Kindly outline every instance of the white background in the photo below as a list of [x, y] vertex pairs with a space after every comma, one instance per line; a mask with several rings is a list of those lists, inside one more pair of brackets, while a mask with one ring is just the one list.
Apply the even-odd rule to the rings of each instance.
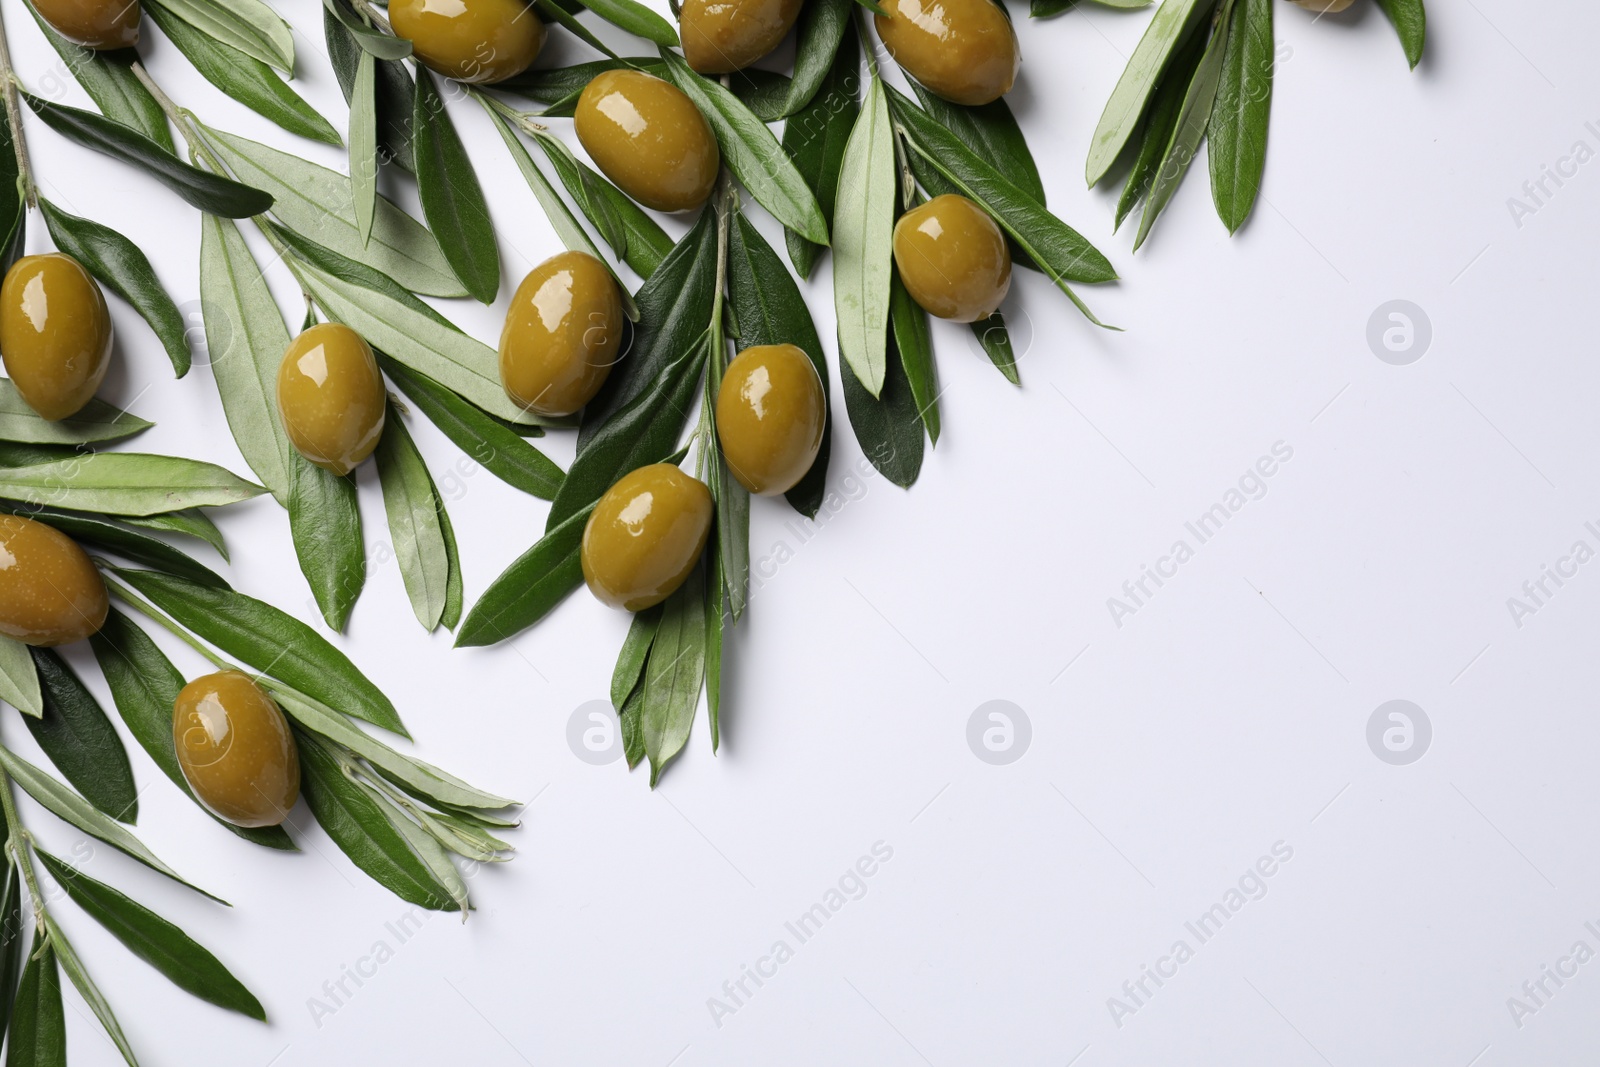
[[[1021, 271], [1006, 309], [1027, 349], [1018, 391], [977, 355], [964, 328], [936, 325], [945, 433], [912, 493], [869, 477], [843, 510], [801, 547], [780, 504], [754, 509], [752, 555], [795, 549], [760, 590], [728, 653], [723, 751], [713, 758], [703, 720], [655, 794], [641, 772], [580, 762], [565, 739], [574, 708], [603, 696], [627, 620], [581, 593], [509, 646], [459, 652], [415, 625], [394, 564], [375, 565], [342, 646], [400, 705], [424, 756], [490, 789], [529, 799], [515, 862], [474, 878], [471, 921], [431, 916], [404, 945], [386, 928], [411, 910], [355, 871], [298, 807], [299, 856], [254, 850], [213, 826], [128, 742], [143, 792], [139, 833], [163, 858], [236, 905], [225, 911], [98, 847], [88, 869], [175, 919], [220, 955], [268, 1006], [269, 1027], [226, 1014], [176, 991], [65, 903], [62, 917], [147, 1063], [968, 1064], [1560, 1065], [1592, 1062], [1600, 1010], [1600, 962], [1591, 962], [1519, 1027], [1506, 1001], [1600, 925], [1595, 703], [1600, 563], [1589, 564], [1519, 629], [1506, 603], [1600, 520], [1600, 379], [1593, 330], [1600, 164], [1589, 164], [1518, 227], [1506, 202], [1581, 141], [1600, 151], [1596, 13], [1579, 2], [1435, 1], [1424, 66], [1410, 74], [1391, 26], [1369, 0], [1322, 22], [1286, 5], [1263, 202], [1238, 238], [1225, 238], [1198, 167], [1139, 256], [1110, 228], [1111, 193], [1083, 189], [1082, 157], [1103, 103], [1150, 16], [1094, 8], [1019, 26], [1026, 61], [1012, 100], [1039, 160], [1052, 208], [1112, 256], [1125, 280], [1084, 294], [1119, 334], [1095, 331], [1041, 277]], [[140, 241], [179, 303], [197, 299], [198, 216], [132, 170], [71, 146], [29, 119], [30, 144], [47, 195]], [[103, 395], [160, 424], [137, 447], [217, 460], [246, 475], [204, 365], [180, 382], [134, 313], [113, 299], [119, 358]], [[469, 602], [542, 531], [545, 507], [480, 471], [449, 478], [461, 455], [427, 424], [411, 420], [459, 531]], [[559, 245], [480, 111], [452, 108], [485, 182], [502, 241], [502, 301], [493, 310], [458, 300], [446, 312], [491, 343], [514, 281]], [[313, 621], [282, 513], [268, 497], [222, 513], [237, 586]], [[1280, 441], [1294, 456], [1136, 615], [1115, 626], [1106, 603]], [[342, 167], [340, 152], [287, 136], [203, 83], [147, 22], [143, 50], [158, 80], [206, 121]], [[1433, 723], [1432, 748], [1409, 767], [1382, 763], [1365, 740], [1368, 716], [1390, 699], [1414, 700]], [[991, 699], [1015, 701], [1032, 721], [1032, 747], [1009, 767], [981, 763], [966, 743], [968, 717]], [[1415, 301], [1432, 323], [1432, 347], [1408, 367], [1380, 362], [1366, 341], [1369, 316], [1394, 298]], [[297, 87], [342, 130], [347, 112], [326, 63], [317, 2], [280, 5], [300, 32]], [[44, 96], [83, 102], [19, 3], [3, 3], [24, 83]], [[784, 930], [880, 840], [894, 855], [808, 944]], [[1207, 945], [1184, 930], [1279, 841], [1294, 855]], [[1197, 952], [1119, 1027], [1107, 1003], [1182, 937]], [[718, 1026], [707, 1003], [782, 938], [795, 956]], [[329, 1015], [312, 1001], [382, 942], [394, 953]], [[117, 1061], [69, 991], [69, 1032], [75, 1063]], [[388, 541], [375, 475], [361, 471], [365, 533], [374, 555]], [[833, 336], [827, 265], [807, 287], [821, 335]], [[834, 488], [861, 455], [842, 423], [834, 434]], [[291, 324], [302, 312], [286, 270], [269, 272]], [[28, 807], [44, 841], [69, 849], [74, 835]], [[544, 62], [589, 58], [563, 39]], [[36, 752], [13, 717], [4, 741]], [[543, 442], [565, 466], [570, 436]]]

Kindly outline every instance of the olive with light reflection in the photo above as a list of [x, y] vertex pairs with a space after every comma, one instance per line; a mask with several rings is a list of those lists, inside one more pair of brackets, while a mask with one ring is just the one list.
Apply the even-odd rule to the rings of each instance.
[[987, 318], [999, 307], [1009, 289], [1011, 278], [1011, 257], [1003, 234], [993, 219], [974, 202], [957, 194], [944, 194], [901, 215], [893, 230], [893, 257], [901, 279], [913, 300], [934, 316], [960, 322], [972, 322]]
[[74, 44], [97, 51], [132, 47], [138, 43], [141, 11], [138, 0], [33, 0], [32, 6], [43, 21]]
[[569, 251], [557, 255], [536, 266], [522, 281], [511, 300], [499, 346], [500, 377], [510, 400], [529, 411], [549, 418], [570, 415], [584, 407], [602, 387], [619, 355], [623, 322], [620, 288], [605, 265], [588, 253]]
[[794, 344], [746, 347], [727, 367], [716, 398], [715, 415], [718, 442], [729, 471], [749, 492], [759, 495], [779, 495], [794, 487], [808, 472], [820, 449], [825, 428], [826, 406], [822, 382], [810, 358]]
[[683, 0], [680, 17], [680, 35], [685, 59], [694, 70], [704, 74], [722, 74], [741, 70], [773, 51], [793, 27], [802, 7], [802, 0]]
[[76, 542], [50, 525], [17, 515], [0, 515], [0, 635], [34, 646], [58, 646], [80, 640], [100, 630], [109, 610], [108, 589], [93, 562]]
[[364, 461], [376, 447], [384, 427], [386, 400], [382, 377], [371, 348], [359, 334], [342, 324], [328, 323], [312, 326], [293, 340], [281, 362], [277, 377], [278, 408], [283, 426], [294, 448], [307, 459], [337, 475], [344, 475]]
[[45, 420], [58, 421], [74, 415], [88, 403], [106, 375], [112, 351], [113, 333], [108, 309], [98, 284], [77, 260], [60, 252], [22, 257], [8, 271], [0, 288], [0, 357], [13, 384], [29, 406]]
[[711, 524], [713, 504], [708, 487], [671, 464], [663, 463], [642, 467], [624, 476], [603, 495], [585, 525], [579, 560], [589, 590], [606, 605], [637, 612], [664, 601], [688, 579], [704, 550]]
[[179, 692], [174, 705], [173, 738], [179, 766], [197, 799], [220, 819], [243, 828], [280, 825], [296, 802], [301, 781], [296, 741], [280, 708], [250, 676], [236, 670], [224, 670], [192, 680]]
[[904, 71], [933, 93], [949, 101], [966, 106], [980, 106], [996, 100], [1012, 89], [1020, 62], [1019, 44], [1010, 19], [994, 0], [884, 0], [880, 5], [888, 15], [875, 15], [875, 25], [885, 47]]
[[470, 84], [489, 84], [502, 81], [526, 70], [540, 53], [546, 37], [546, 27], [524, 0], [393, 0], [387, 9], [394, 34], [411, 42], [416, 60], [447, 78]]
[[671, 83], [635, 70], [609, 70], [598, 75], [587, 84], [575, 106], [574, 125], [580, 141], [599, 169], [625, 193], [647, 207], [666, 212], [686, 211], [702, 205], [712, 192], [720, 166], [720, 152], [710, 126], [694, 103]]

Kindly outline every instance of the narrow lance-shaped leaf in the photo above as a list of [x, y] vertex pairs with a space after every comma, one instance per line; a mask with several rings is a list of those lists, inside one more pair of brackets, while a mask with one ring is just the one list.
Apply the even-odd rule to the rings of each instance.
[[1236, 0], [1231, 16], [1219, 32], [1226, 35], [1225, 60], [1207, 131], [1212, 196], [1220, 218], [1233, 234], [1249, 217], [1258, 196], [1265, 164], [1275, 60], [1272, 0]]
[[0, 637], [0, 698], [28, 716], [38, 718], [44, 713], [44, 705], [38, 675], [29, 647], [9, 637]]
[[632, 34], [664, 47], [677, 47], [679, 43], [678, 35], [667, 21], [654, 11], [634, 0], [583, 0], [583, 5], [606, 21]]
[[198, 539], [212, 546], [225, 561], [229, 559], [228, 547], [220, 531], [212, 521], [199, 509], [188, 509], [183, 511], [144, 517], [127, 517], [121, 520], [127, 524], [143, 528], [173, 532]]
[[33, 737], [61, 774], [100, 811], [127, 825], [136, 822], [138, 791], [122, 741], [97, 701], [73, 671], [52, 649], [33, 649], [33, 655], [39, 674], [44, 700], [44, 714], [38, 718], [24, 718]]
[[290, 453], [291, 482], [288, 508], [292, 535], [298, 561], [326, 623], [336, 632], [341, 632], [365, 583], [366, 556], [355, 484], [350, 476], [338, 476], [304, 459], [297, 453]]
[[[784, 116], [791, 116], [810, 104], [827, 83], [830, 70], [838, 63], [842, 40], [852, 28], [854, 5], [851, 0], [811, 0], [801, 11], [797, 25], [794, 76], [789, 83], [781, 111]], [[855, 55], [853, 43], [851, 55]]]
[[[831, 66], [808, 104], [786, 121], [781, 144], [816, 195], [820, 208], [828, 218], [837, 219], [837, 195], [846, 145], [860, 113], [859, 101], [860, 53], [856, 32], [849, 14], [854, 8], [853, 0], [829, 0], [806, 7], [817, 21], [825, 16], [817, 11], [827, 6], [842, 7], [845, 21], [842, 39], [837, 42]], [[788, 228], [785, 235], [790, 258], [801, 277], [809, 277], [823, 248]]]
[[666, 764], [681, 750], [688, 737], [703, 684], [705, 667], [704, 570], [698, 566], [688, 580], [667, 600], [642, 679], [642, 703], [639, 714], [645, 749], [651, 766], [650, 785], [654, 789]]
[[266, 491], [261, 487], [241, 479], [215, 464], [178, 457], [127, 453], [97, 453], [41, 464], [0, 470], [0, 497], [30, 503], [118, 515], [147, 515], [199, 506], [213, 506], [239, 502]]
[[[415, 89], [413, 79], [401, 61], [379, 60], [376, 64], [375, 96], [381, 161], [386, 163], [392, 160], [408, 171], [414, 168], [410, 128]], [[347, 103], [353, 103], [355, 75], [362, 49], [353, 35], [326, 4], [323, 21], [329, 60]]]
[[605, 239], [616, 248], [616, 234], [610, 232], [612, 227], [620, 226], [622, 243], [620, 254], [640, 277], [649, 278], [671, 251], [674, 244], [659, 224], [612, 184], [577, 159], [562, 142], [552, 136], [540, 136], [535, 141], [550, 161], [564, 187]]
[[1174, 133], [1187, 91], [1199, 63], [1205, 52], [1206, 40], [1204, 34], [1193, 34], [1172, 58], [1155, 92], [1139, 136], [1139, 144], [1116, 207], [1114, 228], [1118, 229], [1141, 199], [1146, 196]]
[[845, 149], [841, 166], [834, 226], [834, 294], [841, 356], [865, 390], [874, 397], [880, 395], [885, 379], [892, 240], [897, 179], [888, 102], [882, 82], [874, 77], [869, 84], [868, 94]]
[[19, 160], [9, 118], [0, 108], [0, 266], [8, 273], [11, 267], [23, 254], [26, 242], [26, 208], [20, 176]]
[[413, 131], [419, 197], [429, 225], [456, 274], [471, 295], [483, 303], [492, 303], [498, 292], [500, 275], [497, 245], [485, 198], [470, 160], [430, 73], [420, 67], [417, 73]]
[[55, 953], [43, 932], [36, 929], [11, 1012], [11, 1024], [7, 1039], [7, 1067], [67, 1067], [64, 1010]]
[[203, 33], [260, 61], [275, 67], [287, 75], [292, 75], [294, 63], [293, 37], [290, 27], [261, 0], [145, 0], [149, 6], [161, 6]]
[[378, 59], [393, 61], [404, 59], [412, 55], [413, 47], [409, 40], [381, 32], [364, 21], [345, 0], [324, 0], [324, 7], [351, 35], [362, 50]]
[[622, 648], [619, 652], [611, 683], [610, 698], [614, 708], [621, 708], [640, 683], [647, 658], [661, 619], [662, 607], [658, 605], [634, 614]]
[[1426, 14], [1423, 0], [1377, 0], [1394, 25], [1406, 55], [1410, 68], [1414, 70], [1423, 58], [1426, 35]]
[[[21, 910], [21, 897], [24, 891], [23, 883], [16, 861], [6, 862], [3, 892], [0, 890], [0, 1032], [9, 1031], [13, 1012], [17, 1010], [16, 997], [19, 982], [25, 931]], [[4, 828], [4, 819], [0, 817], [0, 828]]]
[[927, 431], [931, 443], [936, 446], [940, 431], [938, 404], [939, 390], [927, 313], [913, 301], [896, 272], [891, 280], [890, 317], [895, 343], [917, 412]]
[[149, 428], [154, 424], [93, 397], [80, 411], [64, 419], [53, 421], [42, 419], [27, 403], [9, 379], [0, 379], [0, 441], [42, 445], [81, 445], [125, 439]]
[[426, 466], [396, 408], [390, 403], [384, 433], [374, 457], [378, 470], [393, 548], [412, 607], [421, 625], [430, 632], [437, 627], [444, 609], [449, 562], [432, 485]]
[[170, 152], [177, 153], [167, 118], [158, 102], [132, 70], [138, 54], [134, 48], [99, 51], [84, 47], [68, 40], [42, 19], [30, 1], [28, 8], [40, 30], [60, 57], [72, 75], [106, 117], [140, 132]]
[[482, 646], [507, 639], [541, 619], [583, 581], [580, 557], [580, 548], [584, 527], [593, 508], [592, 503], [550, 530], [491, 583], [463, 620], [457, 634], [456, 647]]
[[873, 398], [853, 375], [841, 375], [846, 409], [853, 431], [867, 458], [875, 468], [896, 485], [909, 489], [919, 475], [925, 447], [924, 426], [897, 349], [891, 340], [887, 352], [887, 363], [883, 391], [878, 398]]
[[44, 920], [49, 937], [63, 970], [89, 1007], [108, 1037], [130, 1067], [138, 1067], [138, 1062], [130, 1044], [110, 1005], [86, 969], [71, 943], [57, 924], [53, 914], [45, 911]]
[[378, 163], [377, 143], [376, 60], [369, 51], [363, 50], [358, 63], [350, 105], [348, 163], [358, 233], [364, 247], [369, 242], [374, 220]]
[[145, 319], [162, 343], [179, 378], [189, 371], [191, 359], [183, 317], [157, 278], [145, 254], [125, 236], [99, 223], [67, 213], [41, 196], [39, 205], [57, 249], [76, 259], [96, 278], [128, 302]]

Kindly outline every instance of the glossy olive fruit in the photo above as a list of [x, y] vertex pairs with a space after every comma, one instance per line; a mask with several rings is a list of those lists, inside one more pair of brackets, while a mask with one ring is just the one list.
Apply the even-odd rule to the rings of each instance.
[[57, 253], [21, 257], [8, 271], [0, 288], [0, 355], [11, 380], [25, 401], [43, 418], [54, 421], [76, 414], [93, 396], [109, 366], [112, 344], [112, 325], [100, 287], [74, 258]]
[[885, 47], [904, 70], [934, 94], [961, 105], [976, 106], [991, 102], [1011, 90], [1020, 61], [1017, 37], [1009, 19], [994, 0], [884, 0], [880, 5], [890, 16], [875, 15], [876, 28]]
[[567, 251], [548, 259], [528, 273], [512, 298], [499, 346], [499, 366], [502, 383], [513, 402], [537, 414], [552, 417], [570, 415], [588, 403], [602, 386], [619, 355], [623, 321], [621, 295], [612, 274], [600, 261], [585, 252]]
[[49, 525], [20, 516], [0, 515], [0, 634], [34, 646], [56, 646], [80, 640], [99, 630], [109, 609], [107, 589], [96, 567], [81, 547], [69, 537]]
[[527, 70], [541, 51], [547, 30], [530, 5], [520, 0], [395, 0], [388, 7], [391, 25], [396, 35], [411, 41], [416, 59], [442, 76], [466, 83], [483, 84], [501, 81]]
[[903, 284], [916, 302], [934, 316], [961, 322], [984, 320], [999, 308], [1010, 286], [1012, 260], [1003, 234], [991, 217], [968, 198], [947, 193], [901, 215], [893, 230], [893, 257]]
[[683, 0], [680, 18], [680, 34], [685, 59], [694, 70], [707, 74], [729, 73], [740, 70], [771, 52], [793, 27], [802, 6], [802, 0]]
[[610, 606], [637, 612], [662, 602], [681, 586], [693, 570], [705, 546], [710, 528], [713, 504], [708, 488], [670, 463], [643, 467], [624, 476], [604, 494], [587, 522], [582, 540], [580, 561], [587, 584], [596, 597]]
[[342, 324], [326, 323], [308, 328], [292, 341], [278, 369], [277, 384], [279, 414], [292, 445], [308, 460], [338, 475], [346, 474], [372, 454], [381, 436], [385, 419], [385, 389], [371, 346], [358, 334]]
[[709, 124], [689, 98], [669, 82], [634, 70], [612, 70], [597, 75], [584, 89], [575, 108], [574, 125], [583, 147], [605, 175], [631, 197], [647, 207], [668, 212], [685, 211], [702, 205], [713, 190], [720, 165], [720, 153]]
[[757, 495], [778, 495], [788, 491], [804, 477], [818, 454], [825, 429], [826, 407], [822, 382], [810, 358], [792, 343], [745, 348], [727, 367], [716, 400], [715, 416], [718, 441], [729, 470], [744, 488]]
[[42, 19], [64, 37], [78, 45], [95, 50], [104, 50], [131, 47], [139, 42], [140, 6], [138, 0], [35, 0], [33, 7]]
[[224, 670], [192, 680], [180, 692], [174, 704], [173, 734], [178, 762], [197, 799], [218, 817], [240, 827], [261, 827], [281, 824], [299, 796], [300, 772], [297, 745], [281, 709], [251, 677], [238, 671]]

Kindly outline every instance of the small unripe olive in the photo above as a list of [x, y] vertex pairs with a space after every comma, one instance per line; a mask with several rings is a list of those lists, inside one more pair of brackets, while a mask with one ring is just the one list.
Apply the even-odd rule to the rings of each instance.
[[620, 292], [611, 272], [598, 260], [585, 252], [568, 251], [546, 260], [527, 274], [512, 297], [499, 346], [499, 371], [508, 396], [519, 405], [541, 416], [568, 416], [585, 406], [601, 388], [618, 356], [623, 320]]
[[141, 10], [138, 0], [34, 0], [33, 6], [41, 19], [64, 37], [76, 44], [94, 50], [106, 50], [132, 47], [138, 43]]
[[600, 170], [627, 194], [645, 206], [665, 212], [685, 211], [700, 206], [711, 194], [720, 166], [720, 152], [708, 122], [688, 97], [667, 81], [633, 70], [610, 70], [597, 75], [584, 89], [575, 108], [574, 126], [581, 143]]
[[192, 680], [180, 691], [174, 706], [173, 734], [177, 758], [187, 782], [200, 802], [222, 820], [244, 828], [280, 825], [299, 796], [300, 772], [297, 745], [281, 709], [253, 679], [239, 671], [225, 670]]
[[876, 28], [885, 47], [906, 72], [934, 94], [961, 105], [976, 106], [992, 102], [1011, 90], [1020, 61], [1017, 37], [1009, 18], [994, 0], [884, 0], [880, 5], [890, 16], [875, 15]]
[[444, 77], [467, 83], [484, 84], [505, 80], [527, 69], [541, 52], [547, 31], [531, 5], [519, 0], [395, 0], [389, 6], [389, 19], [396, 35], [411, 41], [416, 59]]
[[822, 383], [814, 365], [802, 350], [791, 344], [748, 347], [727, 366], [717, 397], [715, 413], [718, 442], [730, 472], [751, 494], [778, 495], [788, 491], [804, 477], [818, 454], [825, 428], [826, 408]]
[[371, 346], [357, 333], [344, 325], [326, 322], [307, 329], [291, 342], [277, 374], [278, 405], [282, 423], [292, 445], [308, 460], [338, 475], [345, 475], [372, 454], [381, 436], [385, 419], [385, 389]]
[[947, 193], [901, 215], [893, 230], [893, 256], [902, 282], [913, 299], [932, 315], [960, 322], [984, 320], [997, 310], [1011, 285], [1011, 259], [1005, 239], [995, 221], [969, 198]]
[[685, 0], [681, 7], [680, 30], [684, 57], [694, 70], [707, 74], [731, 73], [742, 69], [771, 52], [793, 27], [802, 6], [802, 0]]
[[20, 516], [0, 515], [0, 634], [34, 646], [54, 646], [75, 642], [100, 630], [109, 609], [107, 588], [92, 561], [77, 543], [50, 525]]
[[665, 601], [689, 577], [705, 548], [714, 507], [708, 488], [673, 465], [664, 463], [640, 468], [624, 476], [604, 494], [586, 524], [579, 557], [588, 588], [605, 604], [634, 612]]
[[0, 287], [0, 353], [8, 375], [25, 401], [45, 420], [60, 420], [75, 414], [93, 397], [109, 366], [113, 335], [108, 309], [98, 284], [74, 258], [58, 253], [22, 257], [11, 267]]

